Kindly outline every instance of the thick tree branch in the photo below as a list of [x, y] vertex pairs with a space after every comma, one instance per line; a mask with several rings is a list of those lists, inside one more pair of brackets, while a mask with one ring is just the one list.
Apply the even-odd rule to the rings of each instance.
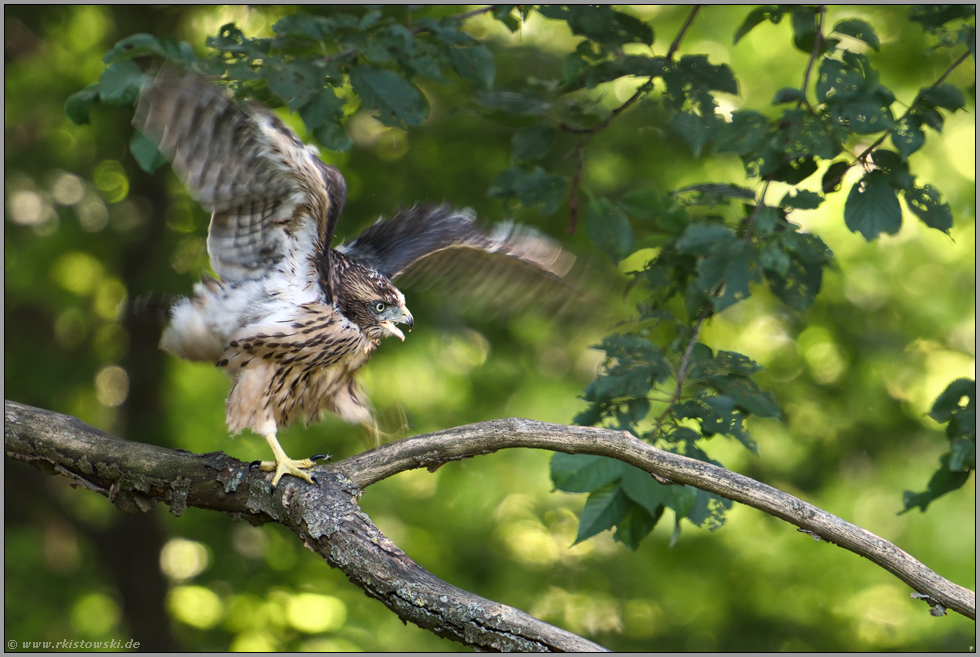
[[119, 508], [129, 511], [147, 511], [158, 502], [166, 502], [178, 517], [189, 506], [219, 511], [253, 523], [278, 522], [297, 534], [306, 546], [343, 573], [370, 596], [378, 599], [402, 618], [443, 637], [489, 651], [602, 651], [603, 647], [534, 618], [525, 613], [449, 585], [419, 566], [380, 532], [356, 504], [362, 490], [337, 467], [320, 469], [316, 474], [319, 484], [313, 487], [288, 476], [274, 491], [269, 488], [270, 476], [219, 452], [201, 455], [128, 441], [105, 434], [71, 417], [4, 400], [4, 439], [6, 457], [28, 462], [49, 473], [67, 476], [74, 484], [105, 495]]
[[[706, 490], [753, 507], [794, 524], [809, 535], [833, 543], [869, 559], [911, 586], [936, 611], [951, 609], [975, 620], [975, 593], [946, 580], [888, 541], [788, 494], [723, 468], [661, 450], [626, 433], [599, 428], [566, 426], [519, 419], [499, 420], [464, 426], [391, 443], [320, 469], [321, 483], [316, 488], [291, 482], [270, 496], [265, 479], [221, 452], [201, 456], [128, 442], [101, 433], [72, 418], [5, 401], [5, 450], [9, 457], [38, 463], [115, 499], [117, 505], [147, 508], [156, 500], [168, 501], [176, 514], [188, 505], [216, 509], [258, 522], [277, 521], [291, 528], [326, 560], [402, 616], [413, 612], [412, 622], [472, 645], [481, 645], [446, 620], [463, 607], [453, 601], [474, 598], [495, 607], [495, 622], [478, 625], [480, 635], [495, 638], [491, 648], [532, 645], [540, 637], [529, 630], [518, 637], [500, 634], [512, 617], [550, 627], [518, 612], [445, 585], [405, 557], [401, 551], [384, 538], [356, 506], [356, 498], [364, 488], [401, 471], [419, 468], [435, 469], [447, 462], [517, 447], [614, 457], [664, 479]], [[440, 607], [432, 592], [438, 584], [453, 590], [454, 596]], [[360, 569], [366, 553], [381, 563], [366, 577]], [[541, 641], [538, 648], [563, 649]]]

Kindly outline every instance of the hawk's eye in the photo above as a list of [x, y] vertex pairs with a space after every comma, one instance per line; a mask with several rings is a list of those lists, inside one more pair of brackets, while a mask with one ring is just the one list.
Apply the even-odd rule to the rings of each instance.
[[382, 302], [377, 302], [374, 307], [375, 311], [378, 313], [380, 313], [384, 311], [386, 307], [386, 304]]

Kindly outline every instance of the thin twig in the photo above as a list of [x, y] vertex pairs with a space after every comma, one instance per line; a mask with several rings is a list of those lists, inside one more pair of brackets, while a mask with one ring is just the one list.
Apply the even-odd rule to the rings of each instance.
[[806, 96], [809, 79], [814, 64], [820, 52], [824, 39], [822, 29], [825, 18], [826, 6], [820, 5], [815, 37], [813, 46], [805, 72], [801, 89], [803, 97], [798, 101], [797, 110], [806, 102]]
[[702, 311], [695, 326], [693, 333], [679, 364], [678, 371], [676, 379], [677, 383], [675, 390], [662, 414], [657, 418], [654, 430], [651, 434], [655, 437], [658, 436], [662, 427], [663, 423], [666, 418], [673, 410], [674, 405], [681, 399], [683, 387], [685, 381], [690, 360], [694, 348], [698, 341], [700, 331], [711, 307], [707, 305]]
[[666, 60], [671, 60], [679, 47], [681, 40], [693, 22], [693, 21], [701, 6], [702, 5], [694, 5], [687, 19], [671, 44], [666, 56]]
[[[862, 152], [848, 168], [852, 167], [858, 163], [865, 161], [868, 156], [883, 143], [886, 138], [894, 132], [894, 128], [888, 130], [882, 135], [871, 145]], [[928, 89], [934, 89], [940, 84], [961, 64], [971, 55], [968, 49], [952, 64], [943, 73]], [[897, 126], [903, 122], [915, 108], [916, 103], [914, 101], [896, 122]], [[921, 97], [921, 93], [917, 98]]]
[[[496, 5], [489, 5], [453, 15], [450, 19], [456, 22], [460, 22], [467, 19], [493, 10]], [[313, 64], [328, 64], [336, 60], [351, 56], [358, 53], [357, 48], [350, 48], [341, 52], [316, 60]], [[414, 35], [416, 35], [430, 31], [427, 27], [419, 27], [411, 28], [410, 32]]]

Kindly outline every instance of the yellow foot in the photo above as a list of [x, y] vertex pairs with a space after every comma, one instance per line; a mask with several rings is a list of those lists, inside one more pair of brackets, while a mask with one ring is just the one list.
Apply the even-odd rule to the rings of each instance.
[[305, 481], [311, 484], [314, 483], [310, 474], [303, 471], [316, 466], [315, 461], [310, 459], [295, 460], [286, 458], [278, 461], [264, 461], [259, 464], [260, 470], [267, 472], [276, 472], [271, 485], [275, 487], [284, 474], [292, 475]]

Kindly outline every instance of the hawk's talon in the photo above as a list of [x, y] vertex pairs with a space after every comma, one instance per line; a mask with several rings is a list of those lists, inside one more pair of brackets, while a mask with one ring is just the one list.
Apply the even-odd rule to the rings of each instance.
[[287, 458], [279, 461], [264, 461], [260, 463], [261, 470], [267, 472], [276, 472], [272, 482], [274, 488], [279, 482], [283, 475], [288, 474], [296, 477], [311, 484], [315, 484], [310, 474], [303, 471], [316, 466], [315, 462], [309, 459], [296, 460]]
[[252, 461], [249, 465], [249, 471], [251, 471], [258, 467], [260, 467], [262, 462], [259, 460], [254, 460], [256, 461]]
[[309, 460], [315, 462], [319, 460], [330, 460], [330, 454], [315, 454], [317, 455], [309, 456]]

